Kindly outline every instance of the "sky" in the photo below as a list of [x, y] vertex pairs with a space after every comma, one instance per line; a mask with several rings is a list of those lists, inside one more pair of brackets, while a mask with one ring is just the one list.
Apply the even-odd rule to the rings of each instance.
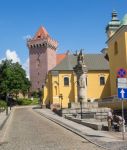
[[107, 46], [105, 43], [107, 39], [105, 31], [106, 24], [111, 20], [111, 14], [113, 10], [117, 10], [120, 21], [127, 12], [127, 0], [0, 0], [0, 60], [7, 58], [8, 59], [13, 59], [14, 62], [18, 61], [28, 72], [29, 67], [28, 64], [29, 51], [26, 45], [26, 38], [30, 36], [33, 37], [36, 32], [40, 26], [44, 26], [48, 32], [51, 37], [59, 42], [59, 47], [58, 45], [57, 53], [63, 53], [69, 50], [73, 52], [77, 50], [84, 49], [84, 53], [100, 53], [101, 49]]

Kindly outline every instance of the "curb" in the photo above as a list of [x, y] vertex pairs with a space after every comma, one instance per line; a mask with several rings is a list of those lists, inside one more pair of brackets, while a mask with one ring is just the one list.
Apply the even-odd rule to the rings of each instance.
[[2, 127], [0, 131], [0, 144], [4, 142], [4, 139], [7, 131], [9, 127], [9, 125], [11, 121], [14, 111], [15, 111], [15, 107], [13, 107], [13, 108], [10, 112], [7, 117], [2, 124]]
[[0, 130], [2, 130], [2, 129], [5, 124], [11, 113], [11, 111], [6, 118], [5, 118], [3, 122], [0, 126]]
[[35, 112], [44, 117], [47, 119], [48, 119], [53, 122], [59, 125], [72, 132], [85, 139], [91, 143], [106, 150], [110, 150], [112, 149], [103, 146], [91, 140], [86, 136], [83, 134], [78, 130], [72, 127], [71, 127], [68, 125], [62, 122], [62, 124], [60, 120], [59, 122], [57, 119], [54, 119], [44, 114], [43, 113], [36, 110], [34, 110]]

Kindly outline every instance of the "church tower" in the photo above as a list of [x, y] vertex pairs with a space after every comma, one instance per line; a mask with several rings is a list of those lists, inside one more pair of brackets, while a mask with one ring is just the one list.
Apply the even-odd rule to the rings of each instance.
[[108, 24], [106, 28], [106, 32], [108, 37], [109, 38], [117, 31], [120, 26], [120, 21], [117, 16], [117, 12], [114, 10], [113, 9], [112, 15], [112, 19]]
[[56, 51], [58, 44], [58, 42], [52, 39], [44, 27], [40, 27], [39, 29], [33, 38], [27, 40], [27, 45], [29, 49], [29, 60], [30, 70], [29, 68], [30, 76], [30, 80], [32, 85], [31, 86], [31, 92], [41, 90], [45, 83], [45, 79], [46, 75], [50, 69], [51, 71], [51, 69], [56, 66]]

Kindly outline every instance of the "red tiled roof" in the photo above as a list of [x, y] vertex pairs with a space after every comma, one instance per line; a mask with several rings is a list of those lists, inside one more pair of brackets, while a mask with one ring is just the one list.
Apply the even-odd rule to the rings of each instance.
[[65, 53], [63, 54], [57, 54], [56, 57], [56, 61], [58, 65], [67, 55], [66, 53]]
[[42, 25], [36, 33], [34, 38], [36, 39], [44, 37], [48, 37], [49, 35], [45, 28], [44, 28]]

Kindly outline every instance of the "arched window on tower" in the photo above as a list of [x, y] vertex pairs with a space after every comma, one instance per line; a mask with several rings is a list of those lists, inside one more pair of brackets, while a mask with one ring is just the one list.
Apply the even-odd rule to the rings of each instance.
[[114, 54], [117, 55], [118, 53], [118, 44], [115, 40], [114, 47]]

